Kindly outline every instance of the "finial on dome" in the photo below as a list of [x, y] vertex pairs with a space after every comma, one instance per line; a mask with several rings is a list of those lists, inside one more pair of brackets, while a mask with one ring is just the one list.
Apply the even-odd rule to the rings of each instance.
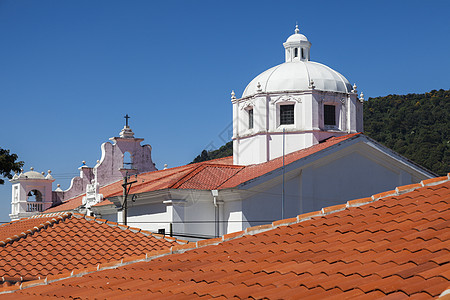
[[298, 24], [296, 24], [295, 33], [295, 34], [299, 34], [299, 31]]
[[83, 159], [82, 164], [82, 165], [86, 165], [86, 163]]
[[48, 174], [51, 174], [52, 171], [50, 170], [48, 170]]
[[34, 169], [34, 167], [30, 167], [30, 170], [33, 171]]
[[168, 168], [168, 164], [164, 164], [164, 170]]
[[231, 94], [231, 98], [232, 100], [236, 99], [234, 90], [232, 90]]
[[361, 91], [359, 101], [362, 102], [365, 100], [364, 97], [363, 91], [362, 93]]
[[261, 92], [262, 91], [261, 87], [261, 83], [259, 81], [257, 84], [257, 92]]
[[354, 83], [352, 93], [357, 93], [357, 87], [356, 83]]

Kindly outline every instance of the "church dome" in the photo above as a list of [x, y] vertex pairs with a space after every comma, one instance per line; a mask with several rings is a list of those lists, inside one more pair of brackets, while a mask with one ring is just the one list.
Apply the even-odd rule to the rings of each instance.
[[34, 171], [34, 170], [32, 167], [31, 170], [22, 174], [19, 175], [19, 178], [30, 179], [45, 179], [45, 176], [42, 174], [38, 172]]
[[302, 34], [299, 34], [296, 30], [296, 33], [292, 34], [286, 41], [286, 43], [292, 42], [307, 41], [309, 40]]
[[260, 92], [274, 92], [299, 91], [308, 90], [312, 80], [316, 90], [347, 93], [351, 91], [352, 87], [348, 80], [341, 74], [325, 65], [319, 63], [308, 61], [294, 61], [284, 63], [267, 70], [256, 77], [249, 83], [243, 93], [242, 97], [246, 97], [258, 92], [258, 85], [260, 85]]
[[316, 90], [346, 93], [351, 92], [352, 87], [348, 80], [341, 74], [325, 65], [315, 62], [310, 62], [310, 50], [311, 44], [305, 36], [299, 33], [298, 25], [296, 26], [295, 33], [290, 36], [283, 45], [285, 49], [286, 62], [267, 70], [256, 77], [249, 83], [243, 93], [242, 97], [246, 97], [259, 92], [279, 92], [302, 91], [310, 89], [314, 86]]

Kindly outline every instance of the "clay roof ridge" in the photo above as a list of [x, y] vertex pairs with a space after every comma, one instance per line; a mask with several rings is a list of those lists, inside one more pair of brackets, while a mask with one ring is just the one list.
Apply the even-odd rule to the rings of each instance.
[[[156, 182], [170, 177], [175, 176], [180, 173], [171, 173], [152, 179], [143, 181], [132, 187], [132, 190], [143, 185], [147, 185], [147, 184]], [[105, 195], [104, 196], [105, 201], [108, 197], [113, 197], [117, 196], [120, 192], [121, 191], [115, 191]], [[191, 170], [197, 168], [194, 166], [181, 166], [179, 167], [175, 167], [178, 168], [185, 167], [185, 169], [180, 171], [181, 172], [188, 172]], [[166, 171], [164, 170], [160, 170], [158, 171], [153, 171], [153, 172]], [[142, 173], [144, 174], [153, 173], [151, 172], [147, 172], [149, 173]], [[176, 168], [172, 168], [171, 170], [175, 169]], [[139, 175], [137, 176], [141, 175], [143, 174], [137, 174]]]
[[178, 187], [197, 174], [202, 171], [206, 167], [205, 164], [202, 164], [195, 167], [196, 168], [189, 170], [192, 172], [189, 172], [180, 178], [179, 180], [169, 187], [170, 188], [176, 188]]
[[227, 182], [232, 178], [238, 175], [241, 171], [245, 169], [246, 168], [245, 166], [243, 167], [234, 174], [221, 183], [217, 188], [218, 189], [219, 189]]
[[176, 238], [158, 234], [138, 228], [132, 227], [103, 219], [95, 217], [85, 215], [78, 213], [72, 213], [74, 217], [81, 219], [83, 218], [87, 220], [88, 221], [94, 221], [98, 223], [99, 224], [105, 224], [112, 227], [116, 227], [121, 229], [124, 230], [129, 230], [133, 232], [133, 233], [137, 233], [139, 232], [147, 236], [152, 236], [158, 239], [164, 239], [170, 242], [176, 242], [179, 244], [186, 244], [189, 242], [186, 240], [178, 239]]
[[[57, 214], [54, 219], [49, 220], [37, 225], [11, 237], [9, 237], [4, 240], [0, 241], [0, 246], [5, 246], [28, 236], [34, 234], [34, 233], [46, 228], [66, 219], [71, 217], [72, 213], [64, 213], [60, 214]], [[20, 220], [25, 220], [29, 218], [24, 218]]]
[[219, 170], [225, 168], [236, 169], [240, 169], [234, 174], [233, 174], [226, 179], [221, 183], [216, 186], [216, 189], [218, 189], [227, 181], [231, 178], [233, 177], [243, 169], [245, 168], [245, 166], [235, 165], [224, 165], [210, 164], [206, 163], [198, 167], [190, 173], [187, 174], [170, 188], [178, 188], [192, 178], [207, 168], [215, 168]]
[[[339, 212], [351, 207], [362, 206], [397, 194], [396, 189], [403, 190], [403, 185], [394, 190], [374, 195], [371, 197], [348, 201], [347, 203], [323, 208], [319, 211], [305, 213], [292, 218], [275, 221], [270, 224], [260, 225], [247, 228], [245, 230], [227, 234], [221, 237], [173, 246], [167, 249], [159, 250], [154, 250], [148, 253], [144, 256], [129, 257], [121, 260], [104, 264], [100, 264], [95, 267], [80, 269], [75, 269], [71, 272], [48, 277], [42, 280], [35, 280], [23, 283], [19, 286], [12, 286], [0, 288], [0, 294], [9, 293], [19, 289], [46, 284], [50, 282], [57, 281], [73, 277], [77, 277], [100, 270], [116, 268], [124, 265], [142, 261], [149, 261], [160, 257], [177, 253], [182, 253], [186, 251], [200, 248], [211, 245], [217, 245], [223, 242], [246, 236], [255, 234], [275, 229], [281, 226], [287, 226], [309, 220], [316, 217], [322, 217], [326, 215]], [[446, 176], [423, 180], [416, 188], [412, 188], [410, 192], [420, 187], [431, 186], [444, 183], [450, 181], [450, 173]]]

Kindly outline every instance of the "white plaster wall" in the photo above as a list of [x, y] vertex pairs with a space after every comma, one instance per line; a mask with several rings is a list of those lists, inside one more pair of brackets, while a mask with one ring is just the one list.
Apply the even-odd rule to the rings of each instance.
[[242, 202], [241, 200], [237, 200], [235, 201], [228, 201], [224, 203], [223, 208], [223, 214], [224, 220], [225, 220], [229, 221], [224, 225], [225, 234], [230, 233], [242, 230], [243, 228], [243, 223], [241, 223], [246, 221], [242, 212]]
[[136, 227], [146, 230], [156, 232], [160, 229], [164, 228], [167, 235], [169, 234], [170, 230], [170, 224], [173, 220], [172, 207], [166, 204], [162, 203], [157, 203], [135, 206], [128, 207], [128, 217], [127, 221], [129, 226]]
[[[215, 209], [212, 196], [211, 195], [211, 199], [207, 199], [200, 200], [195, 202], [191, 205], [184, 207], [184, 215], [185, 225], [184, 232], [194, 235], [202, 235], [210, 237], [215, 237]], [[221, 234], [223, 234], [223, 224], [220, 225], [221, 229]], [[219, 212], [222, 208], [219, 204]]]
[[398, 186], [413, 183], [411, 174], [397, 168], [381, 164], [357, 152], [353, 152], [336, 160], [325, 163], [327, 164], [314, 165], [304, 169], [302, 176], [302, 192], [303, 212], [307, 212], [319, 210], [324, 207], [345, 203], [346, 201], [370, 196], [377, 193], [390, 190]]
[[[278, 184], [266, 190], [256, 189], [256, 188], [251, 191], [258, 191], [257, 193], [242, 201], [242, 211], [246, 221], [243, 224], [242, 229], [253, 226], [271, 223], [273, 221], [282, 219], [282, 184]], [[284, 218], [289, 218], [298, 215], [302, 208], [300, 188], [300, 176], [297, 176], [285, 181]]]

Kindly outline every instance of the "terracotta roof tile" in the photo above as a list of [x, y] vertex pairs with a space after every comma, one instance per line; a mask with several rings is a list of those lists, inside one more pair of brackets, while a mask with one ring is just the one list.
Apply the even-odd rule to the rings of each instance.
[[182, 252], [174, 255], [171, 250], [154, 251], [146, 255], [151, 261], [135, 263], [109, 270], [91, 273], [79, 278], [56, 281], [46, 285], [27, 288], [5, 296], [15, 297], [19, 294], [26, 295], [40, 295], [88, 297], [94, 295], [105, 298], [115, 297], [122, 298], [133, 293], [140, 296], [155, 297], [204, 297], [245, 298], [250, 297], [319, 299], [328, 298], [340, 299], [350, 297], [379, 298], [383, 297], [395, 299], [408, 297], [427, 298], [437, 297], [450, 286], [450, 236], [449, 181], [432, 186], [441, 179], [429, 182], [430, 186], [420, 187], [414, 186], [414, 191], [398, 196], [398, 191], [410, 190], [412, 187], [400, 187], [394, 196], [390, 191], [381, 199], [365, 205], [353, 207], [350, 203], [361, 205], [364, 201], [349, 201], [344, 211], [342, 206], [326, 208], [318, 212], [279, 222], [196, 244], [195, 248], [176, 246], [171, 249]]
[[[193, 248], [181, 246], [172, 246], [171, 250], [161, 250], [148, 253], [145, 260], [121, 266], [122, 261], [109, 265], [117, 268], [101, 271], [86, 271], [84, 276], [54, 281], [48, 284], [36, 281], [39, 285], [1, 295], [6, 299], [21, 296], [46, 296], [77, 297], [124, 298], [133, 293], [138, 297], [173, 298], [233, 298], [338, 299], [354, 297], [361, 298], [436, 298], [450, 287], [450, 196], [448, 192], [450, 185], [448, 178], [441, 178], [424, 187], [399, 187], [394, 195], [390, 192], [374, 202], [363, 204], [367, 200], [351, 201], [345, 206], [325, 208], [321, 211], [241, 232], [216, 239], [195, 244]], [[414, 189], [399, 196], [398, 191], [406, 191]]]
[[[79, 214], [64, 213], [48, 216], [37, 216], [8, 223], [1, 226], [0, 235], [3, 240], [0, 244], [0, 255], [2, 259], [0, 266], [0, 276], [11, 282], [29, 280], [70, 271], [75, 267], [82, 268], [103, 264], [132, 255], [142, 255], [149, 251], [150, 247], [155, 250], [166, 249], [180, 244], [172, 240], [158, 239], [151, 235], [133, 231], [104, 220], [92, 218], [87, 218]], [[24, 231], [28, 233], [20, 237], [15, 233]]]

